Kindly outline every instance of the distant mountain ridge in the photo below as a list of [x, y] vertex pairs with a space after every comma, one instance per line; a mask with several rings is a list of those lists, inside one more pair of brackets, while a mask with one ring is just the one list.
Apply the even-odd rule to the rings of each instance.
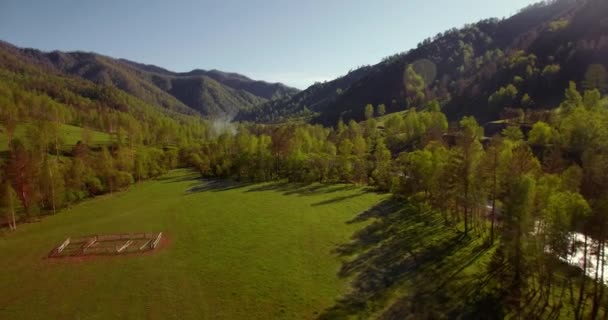
[[236, 115], [240, 110], [245, 110], [273, 99], [285, 98], [300, 91], [280, 83], [271, 83], [253, 80], [243, 75], [213, 70], [208, 71], [197, 69], [185, 73], [173, 72], [158, 66], [143, 64], [124, 59], [116, 59], [95, 53], [83, 52], [64, 52], [60, 51], [44, 52], [34, 49], [22, 49], [2, 41], [0, 49], [24, 61], [48, 68], [64, 74], [80, 77], [101, 85], [112, 85], [149, 103], [180, 112], [189, 113], [193, 110], [207, 117], [226, 116]]
[[[482, 121], [497, 119], [508, 108], [544, 109], [557, 107], [570, 80], [584, 87], [590, 69], [594, 69], [597, 77], [605, 77], [608, 62], [608, 0], [552, 0], [531, 5], [508, 19], [487, 19], [460, 29], [452, 29], [421, 42], [415, 49], [388, 57], [379, 63], [355, 70], [343, 77], [313, 86], [291, 97], [268, 102], [253, 108], [240, 111], [238, 119], [259, 122], [281, 122], [293, 119], [302, 119], [333, 126], [340, 119], [364, 120], [364, 109], [367, 104], [377, 105], [384, 104], [388, 113], [404, 110], [412, 107], [423, 109], [431, 100], [438, 100], [450, 120], [456, 120], [465, 115], [473, 115]], [[429, 80], [422, 88], [413, 91], [406, 74], [410, 64], [415, 72]]]
[[465, 115], [473, 115], [481, 121], [495, 120], [516, 107], [531, 111], [555, 108], [562, 99], [564, 90], [571, 80], [585, 89], [598, 88], [603, 94], [608, 91], [608, 0], [551, 0], [528, 6], [508, 19], [487, 19], [458, 29], [454, 28], [423, 41], [414, 49], [388, 57], [375, 65], [360, 67], [334, 80], [315, 84], [302, 91], [281, 84], [253, 80], [241, 74], [197, 69], [187, 72], [175, 72], [156, 66], [84, 52], [43, 52], [33, 49], [21, 49], [0, 41], [0, 52], [26, 63], [33, 64], [66, 75], [82, 78], [98, 84], [114, 86], [150, 104], [182, 113], [198, 113], [207, 117], [218, 117], [263, 123], [274, 123], [295, 120], [334, 125], [340, 120], [363, 120], [365, 105], [385, 105], [386, 114], [412, 108], [423, 109], [437, 101], [450, 120], [454, 121]]

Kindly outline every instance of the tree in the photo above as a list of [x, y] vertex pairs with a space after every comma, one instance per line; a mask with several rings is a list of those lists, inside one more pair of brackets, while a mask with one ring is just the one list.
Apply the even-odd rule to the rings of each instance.
[[46, 208], [50, 208], [55, 215], [57, 208], [62, 206], [63, 195], [64, 191], [64, 179], [61, 174], [59, 165], [56, 159], [51, 159], [48, 154], [44, 156], [39, 182], [41, 193], [41, 199]]
[[368, 120], [372, 119], [374, 116], [374, 109], [373, 105], [369, 104], [368, 103], [365, 107], [365, 112], [364, 110], [365, 115], [365, 119]]
[[16, 205], [18, 200], [15, 192], [9, 182], [10, 181], [4, 181], [0, 186], [0, 207], [4, 208], [6, 214], [8, 225], [10, 230], [17, 230], [16, 213]]
[[105, 185], [111, 194], [115, 190], [114, 179], [116, 172], [114, 165], [114, 160], [105, 145], [101, 150], [97, 158], [96, 165], [97, 172], [102, 179]]
[[503, 275], [503, 282], [506, 286], [511, 299], [511, 302], [515, 307], [519, 315], [521, 312], [521, 301], [522, 295], [527, 286], [527, 276], [529, 275], [528, 262], [528, 257], [525, 251], [528, 244], [528, 239], [532, 226], [530, 216], [533, 203], [535, 188], [535, 180], [531, 177], [527, 175], [512, 178], [504, 200], [502, 234], [501, 248], [497, 251], [504, 256], [504, 262], [507, 266]]
[[377, 112], [376, 112], [378, 116], [382, 116], [386, 114], [386, 106], [383, 104], [381, 104], [377, 106]]
[[502, 134], [506, 139], [516, 143], [522, 142], [524, 138], [524, 134], [518, 126], [509, 126], [503, 130]]
[[574, 196], [570, 199], [569, 208], [574, 213], [573, 220], [573, 226], [574, 230], [581, 230], [584, 236], [583, 249], [583, 260], [580, 289], [578, 302], [576, 308], [576, 312], [577, 318], [582, 318], [581, 309], [583, 304], [585, 293], [587, 275], [586, 275], [588, 264], [588, 234], [587, 225], [591, 210], [587, 202], [581, 196]]
[[469, 220], [472, 215], [472, 211], [478, 207], [480, 185], [476, 183], [477, 176], [476, 171], [483, 153], [483, 149], [479, 141], [483, 134], [483, 128], [480, 127], [475, 119], [471, 117], [464, 117], [460, 122], [461, 132], [457, 138], [455, 152], [452, 159], [452, 172], [454, 176], [456, 190], [459, 195], [459, 201], [464, 220], [464, 234], [467, 235], [469, 230], [470, 224]]
[[18, 110], [16, 106], [10, 101], [4, 97], [0, 97], [0, 122], [4, 127], [7, 134], [7, 140], [9, 144], [9, 150], [10, 148], [10, 144], [13, 139], [15, 130], [18, 122]]
[[430, 101], [429, 102], [427, 105], [427, 111], [432, 112], [441, 112], [441, 105], [438, 100], [434, 99]]
[[608, 90], [608, 73], [604, 65], [600, 64], [590, 64], [585, 74], [585, 78], [582, 85], [584, 89], [589, 90], [597, 89], [602, 93], [606, 93]]
[[506, 161], [510, 161], [510, 157], [505, 157], [505, 147], [508, 147], [508, 143], [506, 144], [500, 136], [493, 137], [481, 162], [481, 171], [483, 179], [486, 183], [485, 187], [488, 189], [487, 195], [488, 194], [491, 205], [490, 220], [491, 220], [490, 231], [490, 244], [494, 243], [495, 225], [497, 214], [497, 202], [502, 198], [503, 192], [502, 188], [506, 173], [504, 169], [506, 165]]
[[522, 98], [521, 102], [521, 106], [524, 108], [528, 109], [534, 107], [535, 103], [529, 95], [527, 92]]
[[374, 168], [372, 172], [372, 177], [375, 183], [381, 191], [382, 190], [386, 191], [390, 190], [391, 174], [391, 154], [385, 144], [383, 139], [378, 139], [376, 142], [375, 149], [373, 154], [374, 164]]
[[85, 164], [81, 158], [75, 157], [71, 162], [67, 170], [65, 175], [65, 179], [66, 199], [68, 202], [75, 201], [82, 199], [87, 196], [86, 187], [86, 182], [90, 179], [92, 175], [89, 169]]
[[39, 169], [33, 158], [31, 153], [26, 149], [22, 142], [18, 139], [12, 139], [9, 159], [5, 167], [6, 175], [11, 182], [14, 189], [17, 193], [18, 197], [21, 202], [27, 218], [30, 216], [30, 209], [35, 203], [38, 193], [36, 188]]
[[[572, 241], [571, 236], [572, 223], [582, 214], [584, 217], [590, 210], [589, 206], [586, 201], [580, 194], [567, 191], [555, 191], [548, 197], [548, 201], [543, 211], [543, 215], [547, 221], [547, 225], [544, 231], [547, 236], [547, 244], [552, 252], [559, 257], [566, 258], [569, 254]], [[548, 261], [547, 272], [547, 296], [550, 296], [553, 269], [551, 265], [554, 261]]]
[[533, 145], [540, 146], [545, 146], [554, 143], [556, 134], [552, 127], [548, 124], [544, 122], [540, 121], [535, 123], [529, 133], [529, 137], [528, 141]]
[[556, 64], [551, 64], [546, 66], [545, 66], [541, 74], [544, 78], [551, 80], [559, 73], [561, 69], [560, 65]]
[[505, 107], [510, 107], [513, 103], [518, 94], [517, 88], [514, 85], [510, 84], [505, 87], [501, 87], [499, 90], [494, 93], [489, 97], [488, 102], [490, 106], [493, 110], [499, 110]]
[[405, 90], [407, 97], [408, 107], [414, 107], [422, 103], [425, 98], [424, 90], [426, 86], [424, 79], [415, 71], [413, 65], [410, 64], [406, 66], [404, 74], [404, 78]]
[[587, 90], [584, 92], [583, 103], [586, 109], [591, 110], [595, 110], [599, 108], [600, 107], [601, 99], [601, 94], [599, 90], [595, 89], [591, 90]]
[[577, 88], [575, 83], [571, 81], [568, 87], [565, 91], [565, 99], [560, 106], [560, 108], [563, 112], [567, 113], [583, 105], [583, 99]]

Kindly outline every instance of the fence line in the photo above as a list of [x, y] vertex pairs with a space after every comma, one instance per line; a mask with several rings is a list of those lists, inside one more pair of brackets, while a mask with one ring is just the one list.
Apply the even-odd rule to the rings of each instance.
[[[49, 255], [51, 257], [80, 256], [93, 255], [105, 255], [120, 254], [140, 252], [156, 249], [159, 245], [162, 238], [162, 232], [157, 233], [137, 233], [127, 234], [129, 233], [116, 234], [98, 235], [98, 234], [86, 236], [68, 238], [52, 251]], [[120, 246], [116, 246], [113, 242], [121, 241], [126, 240]]]

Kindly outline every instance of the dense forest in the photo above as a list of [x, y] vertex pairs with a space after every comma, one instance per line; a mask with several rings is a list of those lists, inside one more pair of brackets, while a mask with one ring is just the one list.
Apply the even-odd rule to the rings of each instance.
[[[46, 53], [0, 45], [0, 124], [7, 143], [0, 155], [0, 204], [3, 216], [2, 225], [11, 230], [92, 196], [120, 191], [137, 182], [157, 177], [176, 167], [192, 167], [206, 178], [231, 179], [242, 183], [278, 180], [301, 183], [344, 183], [366, 185], [379, 192], [390, 192], [399, 203], [442, 216], [442, 223], [464, 237], [482, 239], [486, 250], [493, 251], [493, 259], [479, 275], [488, 278], [488, 286], [475, 303], [494, 303], [502, 309], [486, 313], [487, 318], [509, 315], [533, 317], [534, 313], [526, 303], [536, 296], [542, 303], [541, 311], [571, 309], [577, 319], [608, 317], [608, 298], [605, 293], [604, 255], [608, 232], [608, 83], [606, 52], [608, 45], [607, 3], [599, 0], [578, 1], [560, 0], [535, 5], [506, 20], [487, 20], [425, 40], [418, 48], [386, 59], [378, 65], [358, 69], [341, 78], [299, 91], [279, 84], [260, 83], [236, 74], [197, 70], [181, 75], [160, 68], [83, 53]], [[72, 145], [62, 140], [62, 127], [67, 125], [83, 128], [80, 141]], [[207, 119], [200, 116], [240, 113], [238, 119], [252, 121], [231, 123], [214, 117]], [[572, 269], [566, 261], [582, 249], [582, 266]], [[93, 132], [105, 133], [111, 138], [102, 144], [92, 138]]]
[[519, 107], [531, 110], [554, 108], [560, 104], [559, 93], [573, 80], [581, 85], [587, 73], [605, 76], [605, 69], [608, 65], [608, 25], [605, 18], [608, 14], [608, 4], [601, 0], [557, 0], [541, 2], [523, 9], [517, 14], [506, 19], [489, 19], [438, 34], [419, 43], [418, 47], [386, 58], [376, 65], [361, 67], [335, 80], [316, 84], [293, 96], [268, 102], [251, 109], [241, 111], [238, 119], [269, 123], [278, 123], [293, 119], [304, 119], [327, 125], [334, 125], [341, 117], [345, 122], [351, 119], [364, 120], [365, 104], [385, 105], [387, 113], [402, 111], [414, 107], [419, 108], [429, 101], [438, 100], [450, 121], [456, 121], [464, 115], [472, 115], [482, 122], [494, 120], [502, 116], [502, 111], [509, 107]]
[[262, 81], [256, 81], [236, 73], [228, 73], [216, 70], [194, 70], [183, 73], [172, 72], [156, 66], [142, 64], [123, 59], [116, 59], [94, 53], [80, 52], [67, 52], [55, 51], [47, 53], [32, 49], [21, 49], [4, 42], [0, 41], [0, 50], [3, 54], [51, 72], [82, 78], [103, 86], [114, 86], [147, 103], [185, 114], [200, 114], [207, 117], [221, 118], [232, 117], [241, 109], [248, 109], [269, 100], [287, 97], [299, 91], [279, 83], [269, 83]]

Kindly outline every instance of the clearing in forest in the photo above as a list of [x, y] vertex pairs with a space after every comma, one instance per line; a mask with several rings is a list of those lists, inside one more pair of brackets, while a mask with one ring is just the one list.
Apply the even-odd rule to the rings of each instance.
[[[15, 233], [0, 233], [0, 319], [276, 319], [311, 319], [319, 316], [349, 290], [349, 279], [338, 276], [344, 258], [335, 251], [338, 245], [349, 242], [354, 233], [369, 223], [351, 221], [387, 197], [356, 186], [336, 185], [270, 183], [246, 185], [203, 181], [190, 171], [177, 170], [160, 179], [135, 185], [130, 190], [89, 200], [34, 223], [20, 225]], [[148, 254], [72, 259], [48, 258], [49, 251], [70, 236], [160, 231], [169, 236], [171, 245]]]

